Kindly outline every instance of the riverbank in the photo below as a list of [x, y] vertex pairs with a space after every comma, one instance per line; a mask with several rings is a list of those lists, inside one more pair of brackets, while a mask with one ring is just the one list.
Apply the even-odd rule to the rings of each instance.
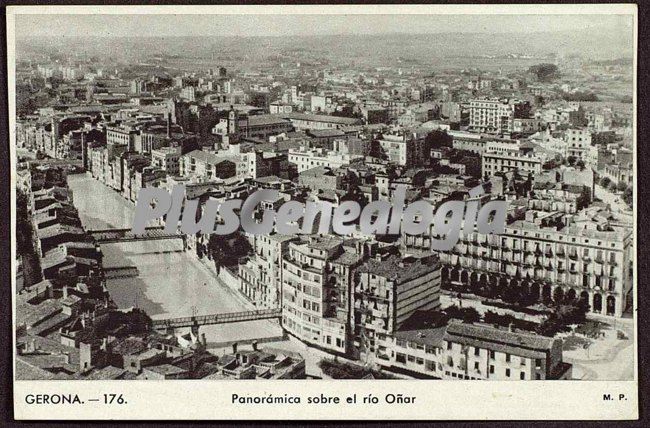
[[[107, 289], [118, 306], [122, 308], [136, 307], [143, 308], [153, 319], [243, 311], [253, 309], [253, 305], [245, 299], [234, 289], [221, 281], [212, 266], [183, 250], [181, 240], [160, 240], [116, 243], [101, 245], [104, 256], [104, 266], [108, 268], [132, 266], [137, 268], [140, 275], [136, 277], [107, 280]], [[86, 174], [70, 176], [69, 182], [82, 223], [86, 229], [115, 228], [129, 228], [136, 208], [118, 193]], [[205, 333], [208, 343], [229, 342], [282, 336], [282, 330], [278, 324], [268, 321], [255, 321], [244, 324], [226, 324], [201, 327], [201, 333]]]

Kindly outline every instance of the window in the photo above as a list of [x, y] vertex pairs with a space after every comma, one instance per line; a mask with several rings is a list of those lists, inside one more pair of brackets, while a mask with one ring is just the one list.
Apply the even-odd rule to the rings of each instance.
[[479, 362], [475, 362], [474, 364], [474, 368], [477, 372], [479, 369]]
[[495, 359], [495, 351], [492, 351], [491, 349], [490, 354], [490, 359]]
[[447, 350], [451, 350], [452, 348], [452, 344], [453, 343], [449, 342], [447, 344]]
[[541, 378], [541, 374], [537, 373], [536, 376], [536, 380], [540, 380]]
[[538, 359], [535, 360], [535, 367], [537, 368], [541, 368], [542, 364], [542, 360], [538, 358]]
[[474, 354], [475, 356], [479, 356], [480, 354], [480, 348], [476, 347], [474, 349]]
[[396, 361], [400, 363], [406, 363], [406, 355], [398, 352], [397, 354], [396, 352]]
[[525, 372], [520, 372], [520, 380], [524, 380], [525, 378]]
[[495, 370], [494, 365], [490, 365], [489, 370], [490, 374], [494, 374]]
[[511, 358], [510, 354], [507, 354], [507, 352], [505, 358], [506, 362], [511, 362]]
[[510, 369], [506, 369], [505, 372], [506, 377], [510, 377]]

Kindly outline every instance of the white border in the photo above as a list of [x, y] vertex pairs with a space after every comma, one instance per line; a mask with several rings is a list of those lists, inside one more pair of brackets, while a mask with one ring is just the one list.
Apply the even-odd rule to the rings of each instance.
[[[16, 419], [376, 419], [592, 419], [638, 419], [638, 342], [635, 334], [635, 381], [573, 381], [497, 382], [436, 381], [411, 380], [401, 381], [218, 381], [14, 381], [14, 410]], [[438, 15], [468, 14], [481, 15], [592, 15], [630, 14], [634, 15], [634, 146], [636, 152], [638, 15], [636, 4], [564, 4], [560, 5], [330, 5], [206, 6], [7, 6], [7, 53], [10, 154], [11, 240], [15, 243], [15, 186], [16, 182], [15, 113], [15, 14], [156, 14], [273, 15], [300, 14], [323, 15], [387, 14]], [[344, 397], [354, 392], [378, 394], [392, 392], [418, 396], [419, 404], [409, 405], [342, 406], [268, 405], [235, 406], [230, 403], [230, 393], [267, 394], [273, 390], [276, 394], [316, 395], [322, 393]], [[27, 393], [55, 393], [74, 392], [86, 397], [97, 396], [107, 392], [122, 393], [132, 401], [124, 406], [91, 405], [63, 406], [27, 405], [24, 398]], [[637, 292], [638, 264], [634, 261], [634, 332], [638, 332], [637, 307]], [[602, 394], [627, 394], [627, 400], [603, 402]], [[15, 295], [15, 246], [11, 245], [12, 289]], [[638, 200], [637, 188], [638, 164], [634, 156], [634, 202]], [[12, 318], [15, 326], [15, 303], [14, 299]], [[634, 227], [637, 231], [637, 214], [635, 209]], [[635, 236], [633, 249], [636, 257], [637, 241]], [[13, 334], [13, 350], [17, 342]]]

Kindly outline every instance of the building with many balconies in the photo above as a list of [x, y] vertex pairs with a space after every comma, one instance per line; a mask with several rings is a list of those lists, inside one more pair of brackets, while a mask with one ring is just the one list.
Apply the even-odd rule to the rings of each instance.
[[320, 236], [311, 236], [307, 239], [289, 243], [289, 252], [282, 257], [282, 325], [285, 330], [307, 344], [338, 354], [348, 354], [352, 351], [350, 341], [351, 334], [350, 313], [350, 290], [354, 267], [361, 263], [364, 250], [363, 245], [354, 241], [346, 241], [338, 237]]
[[[443, 281], [461, 282], [479, 288], [487, 284], [506, 286], [524, 287], [528, 293], [544, 301], [554, 301], [584, 299], [589, 303], [592, 313], [620, 317], [631, 303], [632, 295], [632, 278], [631, 273], [633, 232], [629, 227], [614, 225], [604, 215], [587, 210], [575, 215], [558, 212], [547, 212], [528, 210], [524, 219], [512, 221], [501, 235], [473, 233], [461, 233], [458, 243], [452, 251], [439, 253], [441, 262], [446, 266], [442, 269]], [[430, 241], [418, 236], [407, 236], [404, 243], [408, 247], [430, 247]]]
[[388, 336], [395, 334], [405, 321], [417, 311], [438, 309], [440, 305], [441, 266], [436, 255], [430, 255], [421, 258], [411, 257], [404, 258], [394, 254], [377, 255], [364, 263], [358, 270], [353, 299], [354, 303], [353, 322], [355, 329], [354, 344], [361, 354], [374, 354], [379, 351], [380, 342]]

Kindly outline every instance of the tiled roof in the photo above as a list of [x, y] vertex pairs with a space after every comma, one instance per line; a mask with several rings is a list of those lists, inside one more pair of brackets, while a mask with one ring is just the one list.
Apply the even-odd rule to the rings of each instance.
[[543, 358], [552, 347], [554, 339], [540, 335], [509, 331], [496, 328], [495, 327], [456, 322], [452, 322], [448, 325], [444, 338], [445, 340], [497, 351], [534, 358]]

